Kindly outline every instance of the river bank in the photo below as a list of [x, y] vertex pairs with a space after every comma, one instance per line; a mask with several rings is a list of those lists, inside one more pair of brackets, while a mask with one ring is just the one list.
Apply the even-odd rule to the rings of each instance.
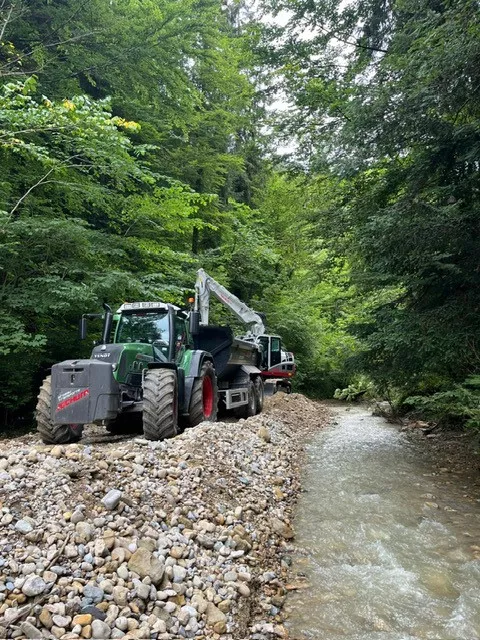
[[292, 510], [300, 487], [298, 477], [305, 441], [329, 422], [329, 410], [298, 395], [278, 395], [268, 400], [263, 414], [244, 421], [200, 425], [171, 440], [155, 444], [136, 437], [111, 437], [99, 428], [91, 428], [80, 443], [66, 446], [45, 446], [32, 434], [0, 443], [0, 636], [11, 638], [55, 638], [65, 640], [84, 638], [232, 638], [267, 638], [286, 636], [280, 613], [286, 594], [284, 579], [289, 569], [288, 543], [293, 537]]

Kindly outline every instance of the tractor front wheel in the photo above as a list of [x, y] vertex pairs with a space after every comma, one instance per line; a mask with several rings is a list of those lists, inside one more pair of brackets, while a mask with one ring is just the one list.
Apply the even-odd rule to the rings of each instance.
[[40, 390], [37, 403], [36, 410], [37, 430], [42, 440], [45, 444], [64, 444], [76, 442], [81, 439], [83, 429], [83, 425], [79, 424], [54, 424], [51, 419], [51, 403], [52, 399], [51, 384], [51, 376], [47, 376], [44, 381]]
[[199, 377], [195, 379], [193, 386], [189, 409], [189, 413], [186, 419], [186, 427], [193, 427], [204, 421], [215, 422], [217, 418], [218, 406], [218, 389], [215, 371], [211, 361], [205, 361], [202, 367]]
[[173, 437], [177, 434], [178, 416], [178, 385], [176, 372], [171, 369], [153, 369], [146, 372], [143, 389], [143, 430], [145, 438], [151, 440], [160, 440]]

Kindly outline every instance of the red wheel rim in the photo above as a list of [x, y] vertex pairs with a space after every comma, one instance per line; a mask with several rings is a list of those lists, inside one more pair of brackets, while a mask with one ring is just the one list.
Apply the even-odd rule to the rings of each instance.
[[209, 418], [212, 414], [213, 410], [213, 400], [214, 402], [213, 386], [211, 378], [208, 375], [203, 378], [202, 392], [203, 402], [203, 413], [205, 418]]

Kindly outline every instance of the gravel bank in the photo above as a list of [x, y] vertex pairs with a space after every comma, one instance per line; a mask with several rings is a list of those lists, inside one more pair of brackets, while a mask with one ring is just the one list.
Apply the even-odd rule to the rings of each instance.
[[305, 437], [329, 422], [328, 410], [300, 395], [278, 394], [268, 400], [262, 415], [232, 423], [205, 423], [169, 441], [156, 443], [137, 438], [109, 439], [104, 430], [92, 428], [80, 444], [53, 447], [42, 445], [34, 435], [0, 442], [0, 637], [76, 639], [83, 638], [153, 638], [158, 639], [187, 638], [264, 639], [287, 636], [280, 615], [286, 592], [284, 581], [290, 563], [288, 543], [295, 536], [289, 520], [299, 486], [298, 471]]

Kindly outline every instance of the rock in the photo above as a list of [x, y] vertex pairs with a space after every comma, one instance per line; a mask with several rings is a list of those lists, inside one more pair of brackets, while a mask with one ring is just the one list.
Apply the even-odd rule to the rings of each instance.
[[25, 621], [26, 622], [22, 622], [21, 627], [22, 633], [28, 638], [35, 640], [39, 638], [39, 630], [30, 623]]
[[250, 582], [252, 578], [251, 574], [247, 572], [239, 572], [238, 575], [238, 580], [245, 582]]
[[59, 458], [64, 454], [64, 447], [63, 447], [59, 445], [52, 447], [52, 449], [50, 450], [50, 454], [52, 457]]
[[138, 597], [143, 600], [145, 600], [149, 599], [150, 593], [150, 585], [146, 584], [145, 584], [139, 580], [135, 579], [134, 578], [133, 583], [134, 587]]
[[83, 521], [77, 523], [75, 527], [76, 533], [76, 539], [81, 543], [87, 543], [92, 539], [94, 534], [94, 530], [91, 524]]
[[128, 563], [129, 570], [137, 574], [142, 578], [149, 577], [154, 585], [158, 585], [161, 581], [163, 577], [165, 568], [163, 563], [160, 562], [158, 558], [155, 558], [151, 552], [147, 549], [140, 547], [131, 557]]
[[89, 639], [92, 637], [92, 626], [90, 625], [86, 625], [86, 626], [82, 628], [81, 634], [80, 634], [82, 638]]
[[90, 625], [93, 619], [91, 614], [79, 614], [74, 617], [72, 623], [74, 625], [79, 625], [83, 627], [83, 626]]
[[126, 606], [127, 604], [128, 588], [121, 586], [115, 586], [113, 589], [113, 598], [116, 604], [120, 606]]
[[223, 575], [225, 582], [235, 582], [237, 579], [237, 573], [233, 571], [228, 571]]
[[116, 619], [115, 624], [116, 628], [122, 631], [126, 631], [128, 628], [128, 621], [127, 617], [123, 616], [121, 616]]
[[39, 616], [39, 620], [43, 626], [49, 629], [53, 626], [53, 622], [52, 615], [50, 611], [44, 607], [43, 607], [41, 611]]
[[25, 534], [29, 533], [33, 530], [33, 526], [28, 522], [22, 519], [23, 520], [18, 520], [15, 525], [15, 530], [19, 531], [20, 533]]
[[197, 537], [197, 542], [202, 546], [207, 549], [213, 549], [215, 542], [215, 540], [207, 536], [200, 534]]
[[32, 575], [27, 577], [22, 587], [22, 591], [26, 596], [31, 597], [39, 595], [46, 590], [47, 586], [44, 580], [40, 576]]
[[243, 597], [249, 597], [250, 595], [250, 588], [244, 583], [239, 583], [238, 586], [238, 593]]
[[47, 570], [43, 572], [42, 576], [45, 581], [45, 582], [49, 583], [56, 582], [59, 576], [55, 573]]
[[71, 515], [70, 520], [73, 524], [76, 524], [84, 520], [84, 516], [82, 512], [77, 510], [78, 511], [74, 511]]
[[271, 523], [272, 528], [277, 535], [286, 539], [290, 539], [294, 538], [294, 531], [290, 525], [277, 518], [272, 518]]
[[112, 489], [106, 494], [102, 500], [103, 504], [107, 510], [113, 510], [117, 507], [120, 502], [122, 498], [122, 492], [116, 489]]
[[180, 583], [184, 581], [186, 577], [187, 573], [186, 569], [185, 568], [178, 565], [174, 565], [173, 570], [173, 582], [176, 583]]
[[81, 609], [81, 614], [87, 614], [91, 615], [93, 619], [97, 619], [103, 621], [105, 620], [106, 616], [106, 614], [98, 608], [89, 604]]
[[61, 628], [67, 628], [71, 621], [71, 617], [64, 616], [58, 615], [54, 615], [53, 618], [53, 624], [58, 627]]
[[[104, 596], [104, 591], [100, 588], [90, 584], [86, 584], [83, 590], [83, 595], [86, 599], [91, 601], [93, 603], [98, 603], [102, 601]], [[91, 612], [86, 612], [89, 613]]]
[[271, 436], [269, 430], [264, 426], [260, 426], [259, 430], [258, 428], [257, 436], [266, 442], [269, 443], [271, 442]]
[[127, 565], [123, 564], [117, 569], [117, 575], [121, 578], [125, 580], [129, 580], [129, 571]]
[[226, 630], [226, 625], [227, 619], [224, 613], [216, 606], [210, 601], [207, 606], [206, 613], [206, 621], [208, 626], [213, 627], [215, 633], [224, 633]]
[[110, 626], [104, 622], [100, 620], [94, 619], [91, 626], [92, 634], [92, 639], [99, 639], [103, 640], [109, 638], [111, 633]]

